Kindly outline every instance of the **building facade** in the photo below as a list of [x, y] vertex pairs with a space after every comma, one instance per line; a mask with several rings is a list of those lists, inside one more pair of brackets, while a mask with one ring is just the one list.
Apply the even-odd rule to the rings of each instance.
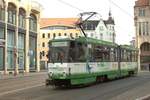
[[103, 20], [102, 18], [99, 20], [89, 20], [84, 23], [83, 28], [84, 29], [87, 36], [88, 37], [90, 37], [106, 41], [113, 42], [114, 44], [115, 40], [115, 28], [114, 30], [115, 25], [114, 20], [111, 15], [111, 12], [109, 12], [109, 16], [107, 20]]
[[144, 69], [148, 70], [150, 67], [150, 8], [149, 10], [150, 6], [150, 0], [137, 0], [135, 3], [134, 9], [134, 13], [135, 19], [134, 18], [135, 23], [136, 35], [136, 46], [139, 50], [139, 70], [146, 70]]
[[0, 0], [0, 72], [6, 74], [13, 73], [18, 74], [16, 73], [22, 72], [39, 71], [39, 61], [37, 49], [37, 44], [39, 29], [39, 23], [41, 8], [41, 6], [36, 2], [31, 1], [27, 0], [22, 1], [20, 0]]
[[46, 56], [48, 53], [49, 48], [48, 47], [48, 42], [53, 39], [57, 38], [66, 37], [74, 38], [78, 37], [82, 35], [80, 31], [75, 25], [75, 24], [78, 20], [78, 18], [42, 18], [40, 22], [40, 27], [39, 44], [38, 42], [39, 46], [39, 50], [38, 48], [40, 55], [40, 62], [41, 70], [46, 68], [47, 66], [47, 62], [48, 60]]

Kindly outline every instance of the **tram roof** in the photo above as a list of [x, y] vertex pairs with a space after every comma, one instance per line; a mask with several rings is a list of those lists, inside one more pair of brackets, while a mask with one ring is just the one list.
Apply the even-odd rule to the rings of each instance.
[[129, 50], [133, 50], [138, 51], [138, 49], [132, 46], [128, 45], [120, 45], [121, 48]]
[[87, 37], [80, 37], [78, 38], [73, 39], [69, 38], [63, 38], [51, 40], [51, 41], [55, 42], [60, 41], [76, 41], [84, 43], [88, 43], [86, 42], [93, 44], [99, 44], [109, 46], [117, 47], [118, 45], [114, 43], [106, 41], [96, 39]]

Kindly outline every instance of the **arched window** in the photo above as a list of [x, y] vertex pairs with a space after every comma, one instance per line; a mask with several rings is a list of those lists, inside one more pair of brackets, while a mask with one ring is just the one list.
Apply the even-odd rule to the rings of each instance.
[[30, 14], [30, 30], [33, 31], [37, 32], [37, 19], [35, 15], [34, 14]]
[[57, 37], [56, 36], [55, 32], [54, 34], [53, 32], [53, 38]]
[[64, 33], [64, 36], [67, 36], [67, 33]]
[[3, 20], [4, 22], [5, 18], [5, 8], [4, 1], [2, 0], [0, 0], [0, 20]]
[[10, 3], [8, 5], [8, 23], [15, 24], [16, 26], [16, 6], [14, 4]]
[[59, 36], [61, 36], [61, 33], [59, 33]]
[[25, 19], [26, 13], [24, 9], [23, 8], [19, 8], [19, 27], [24, 28], [25, 28], [26, 23], [24, 22], [26, 22]]
[[150, 51], [150, 43], [145, 42], [145, 43], [142, 44], [140, 48], [142, 52], [143, 51]]

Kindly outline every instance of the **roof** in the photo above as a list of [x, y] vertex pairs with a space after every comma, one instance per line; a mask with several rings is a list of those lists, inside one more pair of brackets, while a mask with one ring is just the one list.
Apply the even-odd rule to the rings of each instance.
[[149, 0], [138, 0], [136, 1], [135, 2], [135, 7], [140, 6], [148, 6], [149, 4]]
[[68, 41], [73, 40], [71, 41], [76, 41], [84, 43], [88, 43], [86, 42], [93, 44], [98, 44], [108, 46], [115, 47], [119, 46], [117, 44], [110, 42], [97, 39], [86, 37], [80, 37], [78, 38], [72, 39], [68, 38], [64, 38], [51, 40], [50, 41], [54, 42], [58, 42], [62, 41], [60, 42], [64, 41]]
[[133, 50], [138, 51], [138, 49], [130, 45], [120, 45], [121, 48], [129, 50]]
[[99, 22], [99, 20], [90, 20], [86, 21], [83, 25], [83, 29], [86, 30], [95, 30], [95, 29], [97, 26]]
[[72, 25], [76, 25], [75, 24], [78, 20], [78, 18], [41, 18], [40, 21], [40, 28], [54, 25], [68, 25], [66, 26], [70, 25], [68, 26]]
[[114, 19], [111, 17], [109, 17], [108, 20], [106, 20], [104, 21], [105, 25], [110, 24], [115, 25]]

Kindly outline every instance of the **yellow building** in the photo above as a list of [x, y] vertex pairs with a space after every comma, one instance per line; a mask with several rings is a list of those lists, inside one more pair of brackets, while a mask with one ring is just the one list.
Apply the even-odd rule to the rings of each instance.
[[75, 38], [81, 36], [81, 32], [80, 32], [79, 28], [76, 27], [75, 24], [78, 20], [78, 18], [42, 18], [40, 22], [40, 32], [39, 39], [40, 37], [39, 43], [38, 43], [40, 47], [39, 46], [39, 51], [41, 55], [40, 56], [40, 61], [41, 69], [45, 69], [47, 65], [47, 62], [48, 60], [46, 56], [49, 48], [48, 49], [48, 44], [49, 40], [54, 39], [57, 37], [68, 36], [66, 37], [71, 37]]
[[41, 9], [41, 5], [40, 5], [36, 2], [34, 2], [30, 0], [0, 0], [0, 73], [8, 74], [9, 73], [13, 73], [18, 74], [16, 73], [22, 72], [39, 71], [39, 61], [37, 49], [37, 38], [39, 31], [39, 22]]

